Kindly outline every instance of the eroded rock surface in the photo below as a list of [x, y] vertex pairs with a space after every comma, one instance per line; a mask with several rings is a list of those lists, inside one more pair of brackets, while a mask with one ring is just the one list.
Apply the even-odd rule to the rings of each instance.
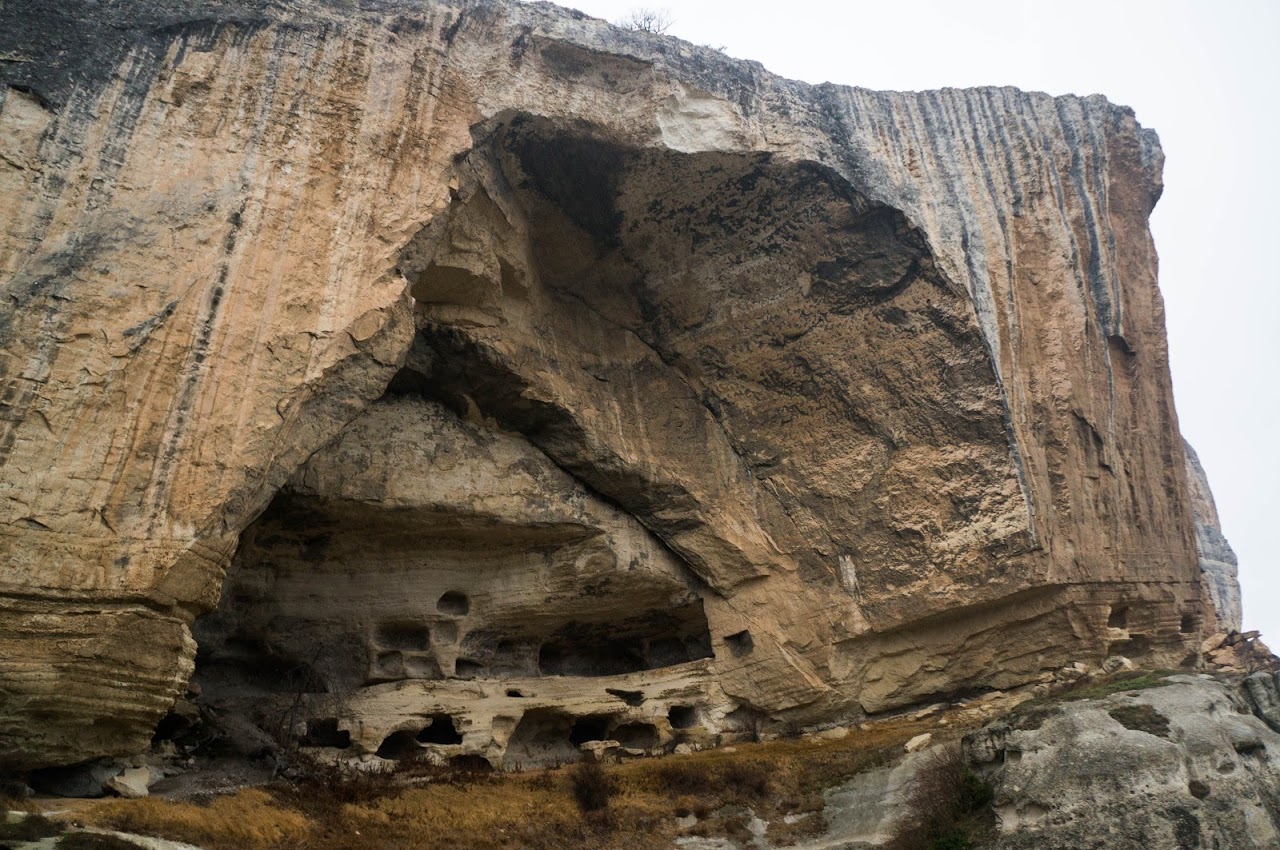
[[1238, 683], [1220, 683], [1207, 676], [1175, 676], [1167, 686], [1117, 694], [1106, 699], [1059, 703], [1026, 711], [966, 739], [970, 752], [994, 773], [1000, 837], [992, 846], [1000, 848], [1073, 848], [1099, 845], [1120, 850], [1147, 848], [1271, 848], [1280, 843], [1280, 736], [1255, 714], [1256, 707]]
[[1148, 216], [1162, 188], [1156, 136], [1108, 101], [990, 89], [902, 94], [789, 82], [713, 51], [608, 25], [548, 5], [236, 0], [115, 4], [35, 0], [0, 7], [0, 287], [0, 370], [5, 388], [0, 426], [0, 761], [18, 767], [68, 763], [142, 748], [197, 666], [209, 698], [316, 746], [481, 757], [495, 764], [556, 759], [593, 740], [649, 751], [769, 723], [796, 727], [1031, 681], [1071, 663], [1123, 655], [1145, 665], [1192, 663], [1215, 625], [1196, 547], [1195, 499], [1173, 406]]
[[1184, 443], [1187, 458], [1188, 480], [1191, 489], [1197, 548], [1200, 555], [1200, 564], [1206, 587], [1220, 623], [1220, 630], [1227, 633], [1238, 632], [1241, 628], [1242, 614], [1237, 557], [1222, 532], [1219, 517], [1207, 477], [1196, 453], [1189, 443]]

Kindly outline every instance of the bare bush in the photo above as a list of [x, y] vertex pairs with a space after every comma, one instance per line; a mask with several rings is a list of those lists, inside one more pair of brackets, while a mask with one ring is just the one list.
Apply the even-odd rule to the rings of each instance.
[[991, 802], [992, 790], [984, 780], [967, 767], [959, 745], [949, 745], [938, 749], [929, 755], [908, 786], [906, 801], [908, 817], [898, 824], [888, 845], [889, 850], [958, 850], [972, 846], [972, 835], [982, 829], [982, 817]]
[[656, 34], [664, 34], [674, 25], [674, 19], [668, 10], [641, 7], [631, 11], [624, 17], [618, 21], [616, 25], [624, 29]]

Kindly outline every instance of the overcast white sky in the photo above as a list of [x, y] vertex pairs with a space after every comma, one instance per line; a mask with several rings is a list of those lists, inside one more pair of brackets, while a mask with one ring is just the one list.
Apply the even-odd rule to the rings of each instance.
[[899, 0], [895, 2], [821, 2], [817, 0], [688, 0], [678, 1], [572, 0], [563, 4], [614, 22], [639, 6], [668, 10], [675, 22], [668, 33], [696, 43], [724, 46], [733, 57], [758, 60], [777, 74], [818, 84], [825, 81], [881, 89], [916, 90], [953, 86], [1010, 85], [1057, 94], [1100, 94], [1134, 108], [1142, 125], [1158, 130], [1166, 156], [1165, 191], [1151, 221], [1161, 261], [1160, 280], [1166, 303], [1174, 385], [1182, 430], [1200, 454], [1215, 493], [1225, 533], [1240, 557], [1245, 628], [1261, 628], [1273, 649], [1280, 652], [1280, 573], [1272, 561], [1280, 479], [1280, 332], [1280, 277], [1272, 251], [1280, 247], [1280, 183], [1276, 160], [1280, 74], [1280, 3], [1275, 0], [1076, 0], [1070, 4], [1004, 0]]

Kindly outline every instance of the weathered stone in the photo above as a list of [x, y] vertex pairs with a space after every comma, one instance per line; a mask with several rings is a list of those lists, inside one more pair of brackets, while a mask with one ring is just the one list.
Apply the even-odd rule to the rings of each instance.
[[924, 733], [911, 738], [905, 745], [905, 750], [909, 753], [913, 753], [925, 748], [929, 745], [932, 739], [932, 733]]
[[1105, 699], [1062, 703], [1034, 724], [1000, 723], [966, 738], [967, 750], [977, 763], [986, 765], [994, 782], [1000, 833], [992, 848], [1042, 848], [1050, 850], [1096, 846], [1126, 850], [1149, 848], [1229, 847], [1250, 850], [1275, 847], [1280, 841], [1280, 812], [1275, 805], [1280, 793], [1280, 736], [1256, 717], [1241, 711], [1245, 699], [1236, 687], [1204, 676], [1175, 676], [1167, 686], [1118, 694]]
[[1206, 580], [1205, 584], [1222, 630], [1231, 632], [1240, 630], [1242, 614], [1240, 590], [1238, 580], [1238, 560], [1222, 532], [1216, 506], [1206, 474], [1194, 449], [1184, 441], [1187, 466], [1187, 478], [1190, 488], [1200, 566]]
[[[677, 748], [860, 716], [972, 689], [1011, 688], [1071, 663], [1122, 655], [1144, 665], [1191, 662], [1218, 618], [1206, 608], [1184, 449], [1176, 428], [1148, 216], [1162, 188], [1156, 136], [1107, 100], [988, 89], [901, 94], [790, 82], [719, 54], [538, 4], [216, 0], [104, 4], [83, 0], [0, 5], [0, 87], [0, 304], [0, 547], [0, 763], [24, 768], [139, 750], [191, 678], [200, 634], [202, 696], [242, 731], [252, 711], [271, 733], [363, 754], [423, 749], [510, 765], [578, 757], [574, 735], [625, 736]], [[437, 715], [447, 715], [461, 743], [429, 742]]]
[[125, 798], [139, 798], [148, 796], [150, 786], [154, 780], [151, 769], [146, 767], [128, 768], [110, 779], [105, 785], [107, 789]]

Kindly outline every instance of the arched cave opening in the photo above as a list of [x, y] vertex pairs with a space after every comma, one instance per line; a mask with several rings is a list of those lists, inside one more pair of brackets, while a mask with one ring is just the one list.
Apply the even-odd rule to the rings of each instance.
[[416, 758], [422, 753], [423, 749], [417, 740], [417, 736], [412, 730], [401, 730], [390, 734], [382, 741], [375, 754], [382, 758], [392, 760], [402, 760]]
[[429, 724], [420, 731], [416, 737], [417, 742], [425, 744], [450, 745], [462, 744], [463, 738], [457, 728], [454, 718], [448, 714], [440, 713], [432, 716]]
[[619, 725], [609, 733], [610, 738], [618, 741], [621, 746], [633, 749], [650, 750], [660, 746], [660, 735], [654, 724], [633, 722]]
[[527, 711], [519, 720], [510, 738], [503, 760], [504, 769], [517, 770], [566, 764], [580, 760], [582, 754], [569, 738], [576, 720], [570, 715], [559, 710], [543, 708]]
[[[957, 364], [949, 380], [956, 390], [990, 379], [988, 364], [947, 353], [970, 346], [981, 355], [982, 343], [938, 310], [943, 292], [929, 267], [927, 247], [896, 211], [875, 206], [815, 164], [777, 162], [768, 155], [685, 154], [620, 147], [615, 141], [534, 118], [508, 116], [478, 136], [474, 152], [506, 177], [512, 197], [500, 199], [528, 219], [518, 245], [498, 221], [490, 233], [495, 250], [463, 275], [470, 259], [446, 256], [469, 248], [449, 242], [447, 228], [487, 227], [499, 206], [482, 191], [466, 191], [404, 252], [402, 266], [418, 300], [419, 334], [406, 366], [388, 385], [386, 403], [445, 405], [458, 412], [472, 405], [511, 434], [523, 434], [563, 470], [665, 539], [720, 539], [695, 497], [676, 483], [689, 471], [640, 468], [618, 454], [612, 463], [589, 464], [583, 447], [617, 435], [595, 433], [515, 363], [491, 356], [478, 311], [501, 317], [503, 301], [553, 312], [538, 319], [565, 332], [566, 381], [591, 388], [634, 378], [636, 394], [672, 401], [651, 424], [718, 429], [710, 436], [756, 432], [747, 407], [733, 402], [762, 369], [772, 375], [770, 406], [804, 411], [819, 397], [857, 406], [820, 383], [852, 384], [848, 351], [875, 360], [874, 379], [892, 387], [904, 382], [875, 352], [889, 336], [911, 333]], [[527, 611], [501, 622], [491, 607], [508, 604], [510, 581], [531, 555], [576, 543], [548, 526], [513, 527], [433, 504], [429, 511], [397, 510], [355, 498], [311, 465], [288, 484], [244, 536], [219, 612], [222, 644], [252, 633], [296, 656], [325, 646], [317, 677], [338, 694], [385, 682], [534, 676], [591, 677], [634, 673], [712, 658], [712, 641], [700, 600], [679, 604], [654, 597], [648, 614], [620, 617], [632, 590], [615, 590], [610, 576], [593, 577], [533, 624]], [[919, 387], [920, 408], [902, 414], [1006, 449], [1002, 410], [995, 412], [991, 434], [978, 413], [938, 424], [936, 410], [961, 410], [933, 388]], [[860, 408], [839, 419], [851, 457], [878, 459], [858, 476], [883, 472], [882, 436], [901, 424], [872, 422]], [[825, 463], [828, 444], [794, 432], [736, 455], [750, 466], [790, 452], [801, 462]], [[773, 345], [750, 353], [719, 338], [732, 312]], [[893, 525], [857, 514], [834, 519], [873, 537]], [[601, 338], [648, 349], [642, 361], [592, 347]], [[735, 658], [758, 652], [746, 631], [727, 637], [725, 647]], [[865, 547], [904, 560], [901, 541], [893, 537]], [[704, 581], [738, 580], [742, 574], [716, 576], [712, 558], [696, 563]], [[690, 375], [700, 391], [686, 399], [678, 393]], [[391, 430], [385, 458], [407, 434]], [[828, 581], [826, 567], [813, 567], [813, 582]], [[474, 637], [480, 630], [502, 638], [487, 644]], [[817, 461], [795, 454], [803, 445], [815, 450]], [[795, 376], [797, 354], [812, 365]], [[766, 223], [788, 221], [786, 233]], [[804, 348], [821, 336], [822, 349]]]
[[612, 720], [609, 716], [593, 715], [579, 718], [574, 722], [570, 730], [569, 737], [570, 743], [576, 746], [592, 741], [602, 741], [607, 739], [608, 733]]

